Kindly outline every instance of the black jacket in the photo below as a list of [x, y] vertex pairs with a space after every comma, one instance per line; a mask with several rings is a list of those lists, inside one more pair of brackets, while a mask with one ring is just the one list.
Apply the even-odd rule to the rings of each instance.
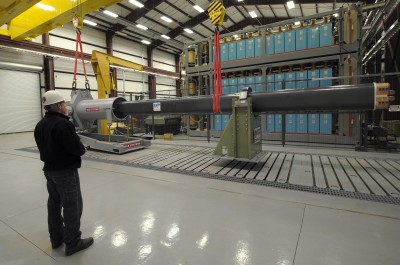
[[81, 142], [79, 136], [76, 134], [74, 125], [69, 121], [69, 117], [56, 112], [48, 111], [45, 115], [43, 119], [36, 125], [34, 133], [35, 140], [39, 149], [40, 155], [40, 159], [44, 162], [44, 166], [43, 170], [59, 170], [71, 168], [80, 168], [81, 164], [81, 157], [85, 152], [85, 148]]

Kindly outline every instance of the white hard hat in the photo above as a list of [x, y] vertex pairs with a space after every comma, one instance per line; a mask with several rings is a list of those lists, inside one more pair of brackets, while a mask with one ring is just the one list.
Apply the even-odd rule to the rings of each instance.
[[43, 106], [46, 106], [50, 105], [64, 101], [65, 101], [64, 97], [59, 92], [54, 90], [50, 90], [50, 91], [45, 92], [42, 97], [42, 100]]

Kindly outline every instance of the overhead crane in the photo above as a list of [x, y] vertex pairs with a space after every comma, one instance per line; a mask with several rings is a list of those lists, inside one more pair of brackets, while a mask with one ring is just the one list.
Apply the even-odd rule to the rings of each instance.
[[[122, 0], [82, 0], [76, 1], [44, 0], [2, 0], [0, 4], [0, 25], [8, 23], [7, 30], [2, 30], [0, 34], [10, 36], [12, 40], [18, 41], [26, 39], [31, 39], [36, 37], [55, 28], [60, 27], [71, 21], [74, 16], [83, 16], [99, 9], [105, 7], [115, 4]], [[35, 5], [39, 3], [49, 8], [43, 9]]]

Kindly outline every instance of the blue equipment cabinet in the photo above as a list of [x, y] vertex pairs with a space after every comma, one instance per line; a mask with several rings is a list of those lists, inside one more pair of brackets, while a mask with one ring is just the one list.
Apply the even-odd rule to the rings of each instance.
[[245, 82], [247, 87], [251, 87], [253, 91], [256, 91], [255, 83], [254, 79], [255, 81], [255, 76], [250, 76], [246, 77], [246, 82]]
[[243, 88], [248, 86], [247, 83], [247, 78], [245, 77], [241, 77], [237, 78], [237, 92], [243, 91], [242, 90]]
[[229, 44], [225, 43], [226, 44], [221, 44], [220, 47], [221, 61], [228, 61], [229, 59]]
[[274, 43], [275, 53], [283, 53], [285, 51], [284, 38], [284, 33], [278, 33], [273, 35], [274, 37]]
[[275, 114], [275, 132], [282, 132], [282, 114]]
[[320, 133], [323, 134], [332, 134], [332, 114], [330, 113], [322, 113], [324, 114], [320, 114]]
[[266, 53], [267, 55], [271, 55], [275, 53], [274, 42], [274, 38], [273, 36], [275, 35], [267, 35], [266, 38]]
[[287, 31], [283, 34], [285, 34], [285, 52], [290, 52], [296, 50], [296, 41], [295, 31], [293, 30], [289, 30], [291, 31]]
[[308, 78], [308, 88], [315, 88], [320, 87], [320, 82], [317, 80], [311, 80], [314, 78], [318, 78], [320, 77], [320, 73], [318, 69], [313, 69], [315, 70], [308, 70], [307, 74]]
[[230, 88], [229, 84], [231, 83], [229, 83], [230, 79], [228, 78], [224, 78], [226, 79], [222, 79], [222, 94], [229, 94], [230, 92]]
[[275, 74], [274, 74], [271, 73], [266, 76], [267, 83], [266, 86], [267, 89], [265, 90], [270, 91], [274, 91], [275, 89]]
[[282, 90], [284, 85], [283, 86], [284, 78], [284, 73], [276, 73], [274, 78], [275, 80], [275, 90]]
[[246, 58], [246, 40], [239, 40], [241, 41], [237, 41], [237, 59], [242, 59]]
[[273, 114], [267, 114], [266, 117], [267, 120], [266, 124], [266, 128], [267, 132], [271, 133], [274, 132], [275, 132], [275, 115]]
[[222, 120], [221, 116], [223, 115], [216, 114], [215, 116], [214, 114], [214, 129], [216, 130], [220, 130], [222, 129], [221, 124], [222, 126]]
[[236, 93], [238, 92], [237, 81], [238, 78], [234, 77], [232, 77], [231, 79], [230, 77], [229, 85], [230, 93]]
[[[319, 74], [320, 78], [328, 77], [332, 77], [332, 68], [323, 68], [321, 69]], [[320, 81], [320, 85], [321, 87], [328, 86], [332, 86], [332, 79], [327, 79], [329, 80], [322, 80]]]
[[229, 51], [228, 56], [229, 60], [236, 60], [237, 58], [237, 42], [235, 41], [230, 43], [229, 44]]
[[254, 56], [261, 56], [262, 46], [262, 38], [258, 38], [260, 37], [254, 39], [255, 41]]
[[297, 115], [298, 114], [285, 114], [286, 116], [286, 132], [291, 133], [295, 133], [296, 131]]
[[307, 29], [305, 28], [300, 28], [295, 31], [296, 33], [296, 50], [303, 50], [307, 48]]
[[318, 48], [319, 46], [319, 26], [312, 26], [307, 28], [308, 38], [307, 39], [307, 48]]
[[319, 114], [308, 114], [308, 133], [313, 134], [318, 134], [319, 132]]
[[286, 72], [285, 75], [285, 89], [295, 89], [296, 87], [296, 72]]
[[319, 33], [320, 39], [320, 47], [327, 46], [329, 46], [333, 44], [332, 29], [332, 24], [330, 23], [325, 23], [327, 24], [322, 24], [320, 27], [320, 35]]
[[299, 89], [303, 89], [308, 87], [307, 82], [307, 71], [300, 71], [296, 72], [296, 88]]
[[297, 114], [297, 123], [296, 121], [297, 127], [297, 132], [300, 133], [307, 133], [308, 128], [307, 124], [308, 122], [307, 118], [307, 114]]
[[250, 38], [245, 40], [246, 42], [246, 58], [251, 58], [255, 56], [254, 49], [255, 47], [254, 38]]
[[263, 83], [262, 76], [254, 76], [254, 82], [253, 80], [255, 89], [256, 92], [266, 91], [265, 87]]

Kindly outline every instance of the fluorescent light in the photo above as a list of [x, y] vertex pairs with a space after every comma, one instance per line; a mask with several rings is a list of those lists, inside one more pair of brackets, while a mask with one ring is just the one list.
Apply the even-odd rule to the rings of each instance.
[[249, 13], [252, 18], [256, 18], [257, 16], [258, 15], [254, 12], [256, 11], [250, 11]]
[[287, 4], [288, 9], [292, 9], [295, 8], [295, 4], [294, 1], [288, 1]]
[[146, 26], [139, 24], [138, 24], [135, 26], [143, 30], [147, 30], [148, 28]]
[[140, 8], [144, 7], [144, 3], [143, 5], [141, 2], [134, 0], [129, 0], [130, 3], [139, 7]]
[[149, 45], [151, 42], [147, 40], [142, 40], [141, 42], [147, 45]]
[[103, 13], [109, 16], [116, 18], [118, 17], [118, 15], [112, 12], [107, 10], [103, 10]]
[[35, 6], [42, 9], [46, 11], [54, 11], [55, 9], [54, 7], [40, 3], [37, 3]]
[[301, 23], [300, 21], [299, 21], [297, 21], [293, 24], [297, 26], [302, 24]]
[[239, 35], [236, 34], [232, 36], [235, 38], [239, 38]]
[[97, 22], [96, 24], [95, 22], [85, 19], [84, 18], [83, 23], [93, 26], [97, 26]]
[[173, 21], [173, 20], [166, 16], [161, 16], [161, 20], [162, 19], [167, 22], [170, 23]]
[[335, 17], [338, 17], [339, 15], [340, 14], [336, 13], [332, 15]]
[[194, 33], [191, 29], [187, 28], [185, 28], [184, 31], [190, 34]]
[[238, 0], [238, 2], [243, 2], [243, 0]]
[[201, 6], [195, 5], [192, 7], [195, 9], [200, 13], [204, 12], [205, 10], [200, 7]]
[[166, 39], [170, 39], [170, 37], [166, 35], [162, 35], [160, 36]]

